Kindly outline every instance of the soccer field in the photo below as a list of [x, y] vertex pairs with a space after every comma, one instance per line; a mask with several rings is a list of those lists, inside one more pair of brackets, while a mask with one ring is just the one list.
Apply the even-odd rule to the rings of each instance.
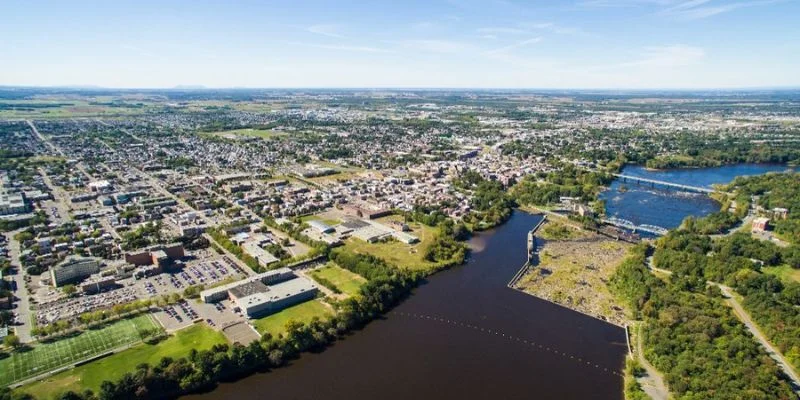
[[5, 386], [97, 355], [118, 347], [139, 342], [141, 331], [160, 327], [151, 316], [147, 314], [128, 319], [122, 320], [96, 330], [87, 330], [77, 336], [67, 338], [48, 343], [35, 344], [31, 350], [14, 352], [10, 357], [0, 360], [0, 386]]

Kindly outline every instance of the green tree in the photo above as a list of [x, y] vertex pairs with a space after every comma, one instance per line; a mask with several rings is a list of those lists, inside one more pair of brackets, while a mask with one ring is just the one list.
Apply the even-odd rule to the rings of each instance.
[[4, 345], [11, 348], [15, 349], [19, 348], [22, 344], [21, 341], [18, 336], [17, 336], [13, 334], [8, 334], [4, 339]]

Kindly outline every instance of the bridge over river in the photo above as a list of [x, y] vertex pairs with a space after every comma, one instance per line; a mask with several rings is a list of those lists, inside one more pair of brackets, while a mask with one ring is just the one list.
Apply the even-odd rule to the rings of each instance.
[[625, 219], [614, 217], [604, 218], [601, 222], [611, 225], [623, 228], [630, 230], [634, 232], [645, 232], [661, 236], [661, 235], [665, 235], [668, 231], [668, 229], [658, 226], [645, 224], [639, 225], [634, 224], [633, 222]]
[[679, 184], [670, 182], [622, 174], [612, 174], [624, 182], [632, 182], [642, 184], [649, 184], [654, 187], [659, 186], [678, 189], [685, 191], [709, 194], [717, 191], [716, 190], [703, 187]]

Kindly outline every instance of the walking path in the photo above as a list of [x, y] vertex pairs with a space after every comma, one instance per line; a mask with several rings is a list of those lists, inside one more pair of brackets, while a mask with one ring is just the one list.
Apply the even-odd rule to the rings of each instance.
[[639, 363], [646, 371], [646, 375], [637, 378], [637, 382], [641, 385], [646, 394], [653, 400], [667, 400], [670, 398], [669, 391], [660, 372], [645, 358], [642, 341], [641, 325], [637, 324], [634, 328], [635, 329], [636, 349], [636, 357]]

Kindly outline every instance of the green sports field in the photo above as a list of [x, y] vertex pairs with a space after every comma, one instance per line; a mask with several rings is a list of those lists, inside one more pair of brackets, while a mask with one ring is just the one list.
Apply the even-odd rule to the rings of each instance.
[[48, 343], [35, 344], [30, 350], [13, 352], [10, 357], [0, 360], [0, 386], [4, 386], [93, 357], [118, 347], [141, 341], [140, 332], [146, 330], [160, 328], [149, 314], [119, 321], [95, 330], [88, 330], [76, 336], [63, 339]]
[[177, 359], [187, 356], [192, 349], [200, 350], [207, 350], [217, 344], [228, 343], [224, 336], [219, 332], [210, 328], [205, 323], [200, 323], [181, 330], [164, 340], [156, 344], [140, 344], [126, 350], [54, 375], [21, 387], [15, 391], [30, 394], [39, 400], [59, 399], [61, 394], [69, 390], [79, 392], [88, 389], [98, 393], [104, 380], [116, 381], [126, 373], [134, 371], [139, 364], [146, 363], [150, 365], [155, 365], [164, 357], [169, 357]]

